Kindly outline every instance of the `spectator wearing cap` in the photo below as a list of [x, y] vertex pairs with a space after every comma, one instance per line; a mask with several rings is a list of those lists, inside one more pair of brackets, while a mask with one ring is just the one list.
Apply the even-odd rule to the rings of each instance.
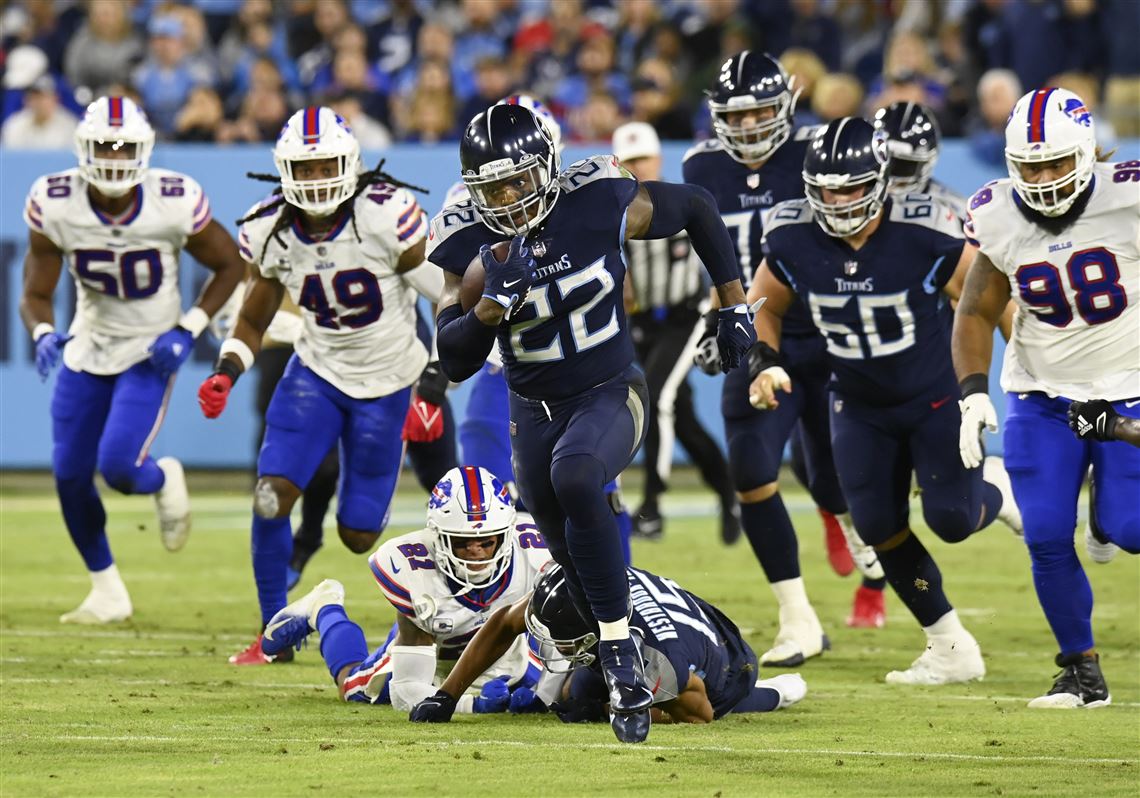
[[92, 0], [88, 5], [87, 20], [68, 44], [65, 55], [65, 73], [72, 86], [89, 89], [92, 97], [105, 95], [107, 85], [129, 81], [132, 69], [142, 60], [145, 50], [143, 39], [134, 29], [130, 18], [128, 5], [118, 0]]
[[133, 82], [138, 88], [149, 118], [156, 131], [165, 136], [173, 131], [176, 117], [195, 86], [211, 84], [211, 74], [200, 65], [193, 64], [188, 58], [183, 40], [183, 24], [176, 16], [156, 16], [151, 22], [148, 29], [150, 35], [148, 59], [134, 72]]
[[10, 116], [0, 129], [0, 145], [7, 149], [69, 150], [73, 145], [77, 118], [60, 105], [54, 79], [49, 75], [43, 74], [24, 90], [23, 98], [24, 108]]
[[[702, 328], [701, 305], [708, 290], [687, 233], [682, 232], [664, 240], [631, 240], [625, 243], [628, 268], [624, 290], [625, 306], [638, 359], [645, 373], [649, 396], [647, 432], [644, 445], [645, 489], [643, 502], [634, 517], [634, 531], [644, 537], [658, 537], [663, 529], [658, 503], [670, 475], [674, 440], [680, 440], [706, 482], [720, 498], [722, 505], [730, 514], [736, 503], [722, 452], [696, 416], [687, 377]], [[660, 180], [662, 165], [660, 141], [654, 127], [644, 122], [630, 122], [614, 130], [612, 145], [614, 156], [640, 180]]]
[[968, 124], [970, 148], [978, 158], [989, 164], [996, 166], [1004, 165], [1005, 128], [1012, 110], [1024, 91], [1016, 74], [1012, 70], [994, 69], [983, 74], [977, 85], [978, 115]]

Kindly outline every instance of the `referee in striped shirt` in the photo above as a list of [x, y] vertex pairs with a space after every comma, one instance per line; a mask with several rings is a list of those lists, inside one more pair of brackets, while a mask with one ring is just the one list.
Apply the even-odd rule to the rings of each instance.
[[[699, 262], [684, 231], [666, 240], [629, 240], [626, 245], [628, 267], [625, 288], [625, 303], [637, 356], [646, 375], [650, 400], [650, 420], [643, 448], [646, 472], [644, 501], [634, 517], [634, 534], [653, 539], [663, 534], [663, 521], [658, 503], [670, 473], [675, 439], [682, 443], [707, 484], [718, 494], [721, 506], [721, 536], [729, 544], [740, 537], [739, 512], [723, 453], [696, 416], [686, 375], [693, 366], [693, 354], [703, 328], [701, 321], [701, 305], [708, 293]], [[632, 122], [619, 127], [613, 135], [613, 152], [617, 159], [640, 180], [659, 180], [661, 171], [660, 141], [653, 127], [643, 122]]]

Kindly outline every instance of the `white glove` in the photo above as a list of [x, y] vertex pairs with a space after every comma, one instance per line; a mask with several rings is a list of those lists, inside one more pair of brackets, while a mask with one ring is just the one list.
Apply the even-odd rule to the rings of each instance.
[[983, 427], [990, 432], [995, 432], [999, 429], [996, 412], [988, 394], [983, 392], [976, 392], [959, 401], [961, 412], [960, 441], [960, 454], [963, 464], [968, 468], [976, 468], [982, 464], [984, 455], [981, 437]]
[[765, 369], [756, 377], [751, 386], [749, 399], [752, 406], [757, 409], [764, 410], [776, 407], [778, 403], [774, 396], [776, 389], [789, 394], [792, 390], [790, 378], [785, 369], [780, 366], [772, 366]]

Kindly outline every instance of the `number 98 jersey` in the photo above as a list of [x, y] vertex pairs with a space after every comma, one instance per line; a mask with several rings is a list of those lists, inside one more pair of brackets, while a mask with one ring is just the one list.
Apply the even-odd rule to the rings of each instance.
[[[302, 327], [293, 348], [306, 366], [351, 398], [366, 399], [389, 395], [415, 382], [429, 358], [416, 333], [415, 300], [396, 270], [400, 255], [423, 240], [427, 230], [426, 215], [408, 190], [379, 183], [367, 188], [354, 201], [353, 213], [342, 211], [333, 228], [318, 240], [308, 235], [296, 220], [284, 225], [281, 214], [296, 212], [280, 205], [247, 221], [239, 230], [238, 247], [244, 259], [257, 266], [262, 276], [279, 281], [301, 311]], [[273, 195], [261, 204], [266, 208], [278, 195]]]
[[1096, 164], [1089, 200], [1075, 221], [1056, 232], [1027, 218], [1008, 178], [989, 183], [971, 197], [966, 234], [1009, 280], [1011, 292], [1019, 307], [1010, 344], [1006, 349], [1001, 381], [1004, 391], [1017, 393], [1039, 391], [1076, 400], [1105, 399], [1112, 401], [1140, 397], [1140, 180], [1140, 161]]
[[151, 167], [134, 191], [134, 201], [120, 218], [111, 218], [90, 204], [87, 184], [76, 168], [39, 178], [29, 192], [23, 216], [30, 229], [45, 236], [64, 253], [77, 288], [77, 309], [69, 332], [74, 338], [65, 348], [64, 363], [73, 370], [105, 375], [121, 373], [149, 356], [148, 350], [156, 336], [176, 326], [182, 311], [179, 284], [179, 255], [188, 238], [204, 229], [212, 218], [209, 203], [199, 184], [187, 175]]

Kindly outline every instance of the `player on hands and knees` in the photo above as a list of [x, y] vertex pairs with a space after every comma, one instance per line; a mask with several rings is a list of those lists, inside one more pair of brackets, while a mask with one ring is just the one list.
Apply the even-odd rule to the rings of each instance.
[[1098, 707], [1111, 702], [1092, 632], [1093, 592], [1076, 554], [1073, 540], [1080, 486], [1091, 463], [1096, 489], [1091, 501], [1104, 540], [1134, 554], [1140, 551], [1140, 450], [1111, 439], [1110, 417], [1137, 419], [1140, 396], [1140, 308], [1140, 194], [1136, 191], [1140, 162], [1098, 163], [1092, 117], [1081, 99], [1065, 89], [1046, 88], [1025, 94], [1014, 107], [1006, 128], [1006, 158], [1010, 177], [987, 184], [971, 197], [966, 232], [979, 246], [957, 312], [953, 336], [954, 363], [962, 386], [961, 458], [971, 468], [982, 460], [981, 430], [997, 431], [997, 415], [987, 393], [993, 330], [998, 314], [1012, 295], [1019, 307], [1000, 379], [1008, 403], [1004, 434], [1005, 460], [1022, 515], [1037, 596], [1059, 647], [1055, 662], [1063, 670], [1047, 693], [1030, 701], [1029, 707]]
[[[774, 412], [759, 412], [748, 403], [748, 376], [745, 370], [730, 372], [724, 380], [721, 406], [727, 440], [729, 469], [739, 501], [743, 529], [777, 600], [781, 621], [773, 646], [759, 656], [762, 665], [773, 667], [793, 666], [820, 654], [829, 644], [808, 596], [800, 568], [796, 532], [779, 491], [778, 477], [785, 447], [793, 431], [806, 452], [805, 484], [824, 517], [829, 558], [837, 571], [846, 576], [856, 563], [867, 576], [881, 580], [857, 592], [853, 617], [858, 625], [881, 625], [884, 614], [882, 573], [873, 550], [857, 540], [834, 467], [827, 412], [825, 346], [803, 303], [798, 301], [788, 310], [781, 346], [796, 387]], [[732, 229], [739, 274], [747, 285], [760, 259], [760, 241], [776, 202], [804, 197], [803, 157], [814, 128], [794, 128], [793, 113], [798, 92], [778, 62], [764, 53], [745, 51], [725, 61], [708, 96], [716, 139], [697, 144], [684, 156], [683, 179], [710, 190], [726, 223]], [[715, 373], [715, 312], [709, 315], [699, 366], [708, 373]]]
[[[176, 372], [190, 355], [195, 341], [243, 277], [244, 268], [232, 237], [212, 218], [209, 203], [199, 184], [185, 174], [148, 168], [155, 135], [143, 112], [128, 98], [102, 97], [89, 106], [74, 135], [79, 167], [38, 179], [29, 193], [24, 212], [30, 235], [20, 313], [35, 341], [37, 369], [43, 379], [63, 360], [51, 405], [53, 444], [52, 468], [66, 527], [90, 574], [93, 589], [76, 610], [64, 614], [60, 621], [95, 624], [124, 620], [132, 614], [131, 600], [112, 558], [106, 532], [106, 514], [93, 480], [98, 470], [111, 488], [126, 494], [150, 494], [155, 496], [162, 542], [172, 552], [184, 546], [190, 530], [190, 507], [182, 465], [172, 457], [155, 458], [148, 452], [163, 420]], [[77, 287], [77, 311], [68, 335], [55, 331], [52, 300], [66, 257]], [[183, 248], [212, 273], [195, 305], [183, 313], [179, 281], [179, 257]]]
[[1016, 529], [1018, 518], [999, 459], [985, 469], [964, 467], [957, 453], [958, 395], [941, 304], [957, 297], [974, 249], [964, 243], [955, 214], [923, 194], [891, 199], [887, 192], [888, 155], [885, 138], [862, 119], [847, 118], [833, 121], [813, 139], [802, 167], [808, 199], [784, 202], [773, 208], [765, 234], [764, 258], [749, 295], [769, 297], [757, 317], [758, 342], [750, 353], [751, 401], [758, 408], [779, 407], [794, 387], [778, 350], [783, 313], [798, 295], [827, 341], [828, 364], [833, 375], [830, 403], [835, 462], [859, 537], [875, 547], [890, 584], [927, 633], [927, 649], [907, 670], [888, 673], [887, 683], [938, 684], [978, 679], [986, 672], [978, 644], [960, 622], [942, 587], [942, 577], [932, 557], [909, 527], [909, 502], [912, 470], [921, 489], [924, 519], [933, 532], [950, 543], [964, 540], [1000, 515]]
[[[339, 441], [341, 462], [337, 523], [342, 542], [358, 554], [371, 549], [384, 528], [403, 456], [401, 434], [411, 399], [411, 388], [429, 359], [415, 332], [415, 302], [404, 281], [423, 264], [427, 218], [405, 185], [379, 170], [360, 172], [359, 145], [344, 121], [329, 108], [310, 107], [293, 114], [284, 127], [273, 151], [281, 186], [243, 219], [238, 243], [242, 254], [256, 269], [230, 337], [222, 345], [215, 373], [200, 386], [199, 402], [207, 418], [219, 416], [238, 377], [251, 366], [286, 291], [302, 312], [302, 326], [295, 343], [295, 352], [269, 404], [253, 503], [252, 556], [263, 625], [285, 605], [291, 548], [290, 510], [329, 451]], [[230, 659], [235, 664], [265, 664], [260, 635], [249, 648]]]
[[[655, 684], [652, 713], [655, 722], [707, 723], [731, 713], [772, 711], [797, 703], [807, 694], [807, 685], [798, 674], [784, 674], [770, 679], [756, 680], [757, 659], [734, 623], [718, 609], [669, 580], [640, 569], [628, 568], [626, 574], [631, 595], [630, 622], [640, 641], [646, 673]], [[564, 570], [554, 563], [544, 569], [532, 594], [497, 610], [471, 641], [439, 691], [419, 703], [409, 715], [415, 722], [448, 722], [467, 689], [527, 631], [532, 636], [538, 656], [547, 668], [534, 689], [540, 710], [549, 706], [565, 722], [604, 721], [610, 697], [598, 663], [598, 636], [593, 625], [581, 616], [572, 598]]]
[[[560, 174], [556, 148], [544, 124], [527, 108], [499, 104], [476, 116], [464, 131], [459, 153], [472, 204], [447, 208], [433, 220], [429, 259], [445, 268], [445, 288], [437, 320], [439, 353], [444, 372], [456, 382], [479, 371], [497, 338], [504, 361], [510, 396], [513, 458], [521, 497], [549, 544], [553, 558], [565, 567], [573, 598], [599, 625], [600, 659], [615, 700], [611, 705], [613, 729], [621, 741], [640, 742], [648, 735], [652, 694], [646, 685], [637, 642], [630, 636], [627, 618], [628, 594], [618, 528], [603, 488], [631, 462], [644, 434], [645, 380], [635, 365], [620, 292], [625, 272], [621, 246], [627, 238], [664, 238], [686, 229], [719, 292], [722, 307], [718, 334], [724, 370], [735, 368], [755, 337], [728, 234], [707, 191], [691, 186], [637, 181], [609, 155], [583, 159]], [[463, 280], [469, 266], [483, 271], [482, 279]]]

